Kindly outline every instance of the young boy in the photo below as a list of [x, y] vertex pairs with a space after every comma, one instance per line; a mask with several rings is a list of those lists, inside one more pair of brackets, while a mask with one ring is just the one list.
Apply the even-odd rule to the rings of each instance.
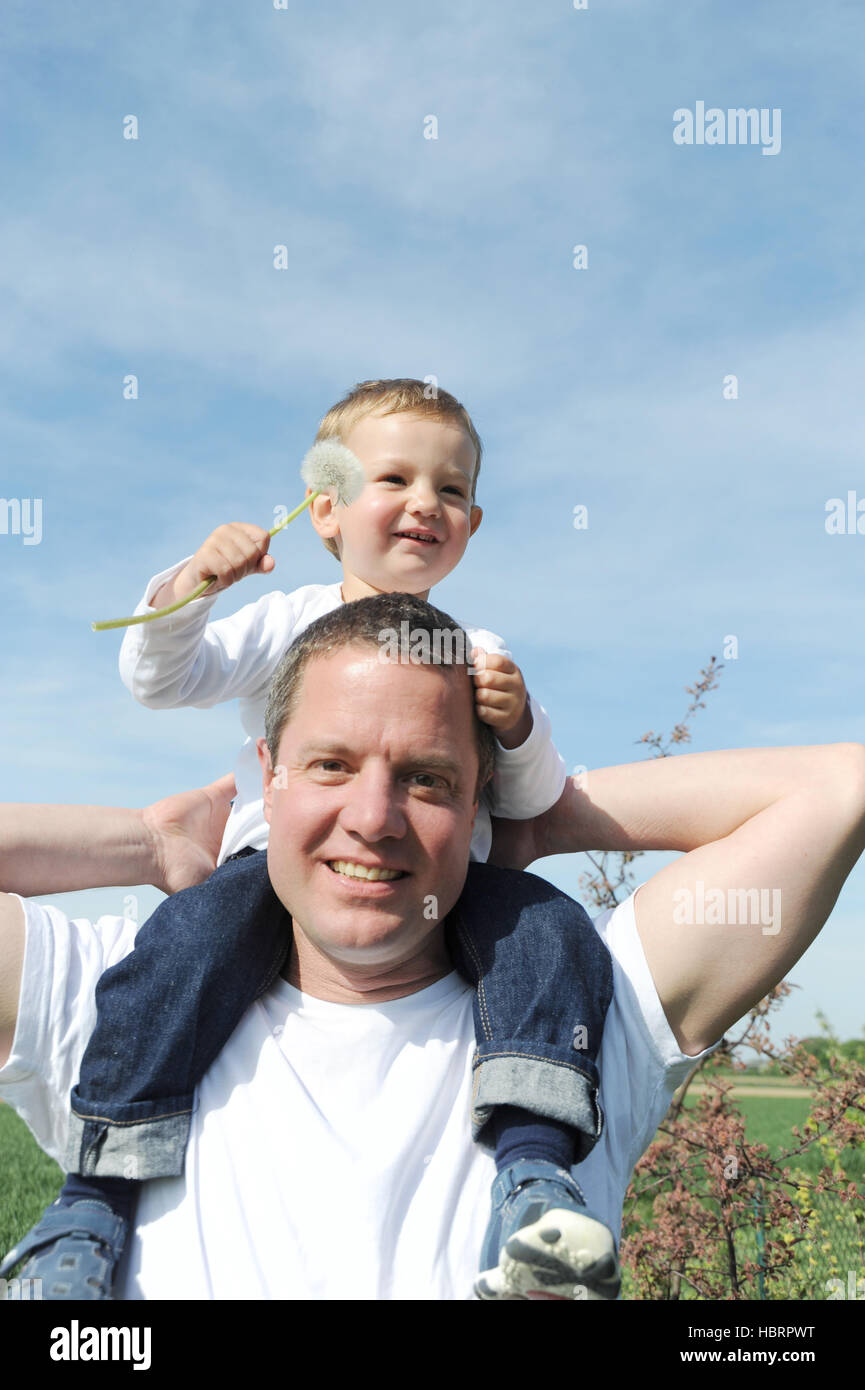
[[[361, 383], [323, 418], [316, 440], [338, 437], [361, 460], [367, 485], [349, 507], [322, 493], [311, 505], [312, 524], [342, 566], [342, 583], [267, 594], [229, 618], [207, 623], [217, 593], [248, 574], [273, 570], [266, 530], [237, 523], [217, 528], [195, 555], [150, 581], [139, 613], [175, 602], [215, 575], [208, 593], [171, 616], [127, 629], [121, 652], [121, 675], [134, 696], [150, 707], [206, 706], [238, 696], [247, 739], [236, 766], [237, 795], [225, 830], [217, 871], [206, 883], [167, 899], [137, 935], [134, 953], [103, 976], [96, 994], [100, 1013], [73, 1096], [68, 1177], [58, 1202], [5, 1262], [4, 1270], [31, 1253], [26, 1275], [42, 1278], [45, 1298], [107, 1298], [129, 1225], [137, 1182], [181, 1172], [195, 1087], [250, 1004], [269, 987], [284, 966], [291, 946], [291, 922], [267, 880], [260, 759], [265, 760], [264, 709], [270, 678], [286, 648], [311, 622], [342, 604], [379, 593], [409, 593], [422, 598], [458, 564], [483, 515], [473, 501], [482, 447], [466, 410], [445, 391], [430, 400], [423, 382], [402, 380]], [[591, 1215], [569, 1169], [590, 1151], [602, 1131], [596, 1058], [613, 984], [608, 952], [579, 906], [534, 876], [486, 866], [492, 838], [490, 814], [516, 819], [536, 816], [557, 802], [565, 783], [565, 767], [551, 741], [548, 715], [532, 698], [500, 638], [467, 626], [473, 652], [476, 710], [497, 736], [495, 774], [478, 809], [469, 870], [462, 896], [446, 924], [451, 959], [483, 996], [477, 1001], [473, 1135], [495, 1149], [498, 1175], [475, 1294], [481, 1298], [547, 1296], [615, 1298], [619, 1282], [614, 1240]], [[348, 878], [371, 875], [368, 866], [341, 861], [331, 868]], [[130, 1015], [148, 1023], [137, 1035], [128, 1030]]]

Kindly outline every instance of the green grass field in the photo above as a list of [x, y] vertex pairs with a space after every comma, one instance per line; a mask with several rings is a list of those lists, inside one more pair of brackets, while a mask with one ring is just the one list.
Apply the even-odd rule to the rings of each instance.
[[56, 1198], [62, 1182], [61, 1169], [41, 1151], [22, 1120], [6, 1104], [0, 1103], [0, 1212], [0, 1252], [5, 1253], [37, 1220], [46, 1206]]

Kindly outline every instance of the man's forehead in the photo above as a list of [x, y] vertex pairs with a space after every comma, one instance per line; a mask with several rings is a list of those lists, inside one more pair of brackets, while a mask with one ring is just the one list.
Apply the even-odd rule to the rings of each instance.
[[462, 732], [472, 738], [473, 699], [467, 674], [462, 688], [458, 671], [440, 665], [391, 660], [384, 656], [385, 648], [366, 643], [352, 643], [334, 652], [310, 658], [297, 694], [291, 723], [303, 727], [305, 738], [313, 728], [320, 727], [322, 737], [335, 734], [337, 727], [362, 726], [369, 731], [378, 728], [391, 739], [398, 735], [428, 744], [432, 739], [447, 749]]

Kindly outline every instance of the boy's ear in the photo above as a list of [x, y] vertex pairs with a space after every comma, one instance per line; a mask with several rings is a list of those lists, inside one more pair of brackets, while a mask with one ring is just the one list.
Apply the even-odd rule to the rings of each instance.
[[273, 788], [274, 772], [268, 746], [265, 737], [259, 737], [256, 742], [258, 757], [262, 768], [263, 780], [264, 818], [270, 823]]
[[[312, 524], [318, 535], [324, 539], [333, 539], [339, 536], [339, 525], [333, 500], [328, 492], [321, 492], [310, 505], [309, 509]], [[312, 490], [308, 486], [305, 492], [306, 497], [311, 495]]]
[[483, 514], [483, 510], [478, 506], [472, 505], [470, 513], [470, 530], [469, 535], [472, 536], [480, 526]]

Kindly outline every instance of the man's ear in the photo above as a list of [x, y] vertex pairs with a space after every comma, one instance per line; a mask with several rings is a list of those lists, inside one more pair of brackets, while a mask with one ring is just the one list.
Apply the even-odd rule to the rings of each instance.
[[[318, 535], [323, 539], [336, 539], [339, 535], [339, 524], [333, 499], [328, 492], [321, 492], [310, 505], [309, 510], [312, 524]], [[313, 489], [307, 488], [304, 496], [310, 496]]]
[[265, 737], [257, 738], [256, 745], [258, 756], [262, 768], [263, 780], [263, 794], [265, 819], [270, 825], [274, 775], [269, 749]]
[[470, 530], [469, 535], [472, 537], [480, 525], [483, 515], [483, 510], [478, 506], [472, 505], [470, 513]]

